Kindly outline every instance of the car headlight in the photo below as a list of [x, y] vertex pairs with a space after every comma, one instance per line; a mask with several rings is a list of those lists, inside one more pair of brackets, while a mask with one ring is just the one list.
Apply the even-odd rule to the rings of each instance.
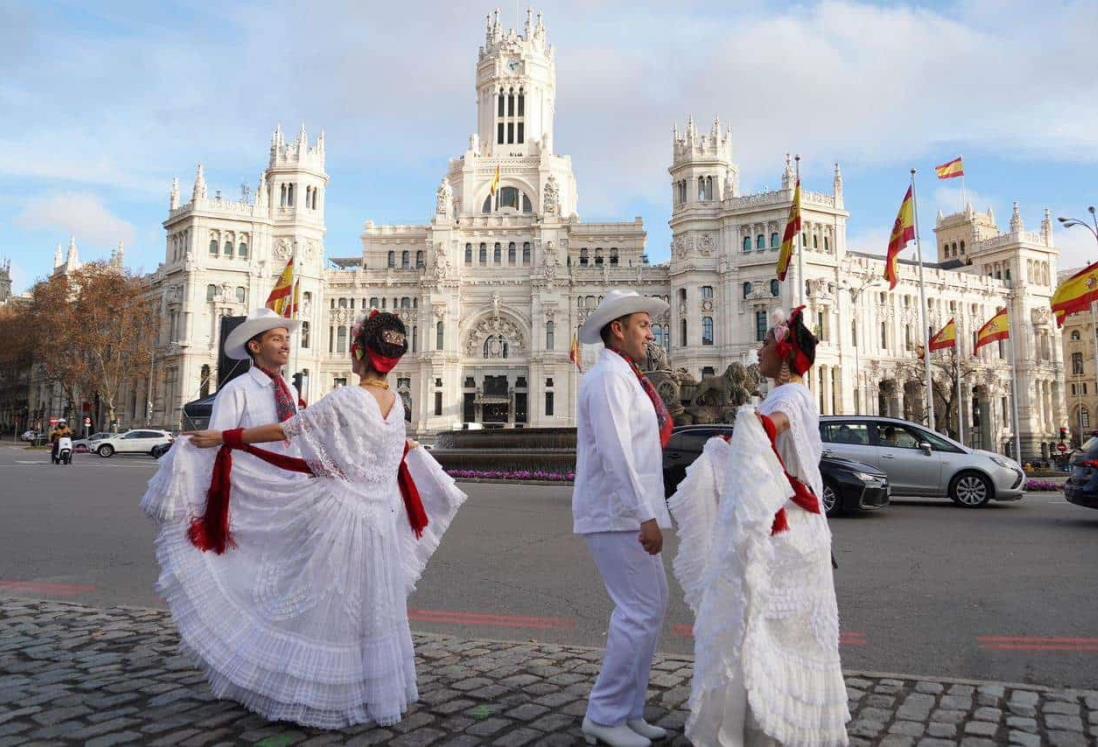
[[854, 472], [853, 475], [860, 480], [864, 482], [875, 482], [880, 479], [878, 476], [872, 475], [862, 472]]
[[996, 464], [1001, 467], [1008, 469], [1013, 469], [1014, 465], [1008, 460], [1002, 457], [996, 456], [990, 456], [989, 458]]

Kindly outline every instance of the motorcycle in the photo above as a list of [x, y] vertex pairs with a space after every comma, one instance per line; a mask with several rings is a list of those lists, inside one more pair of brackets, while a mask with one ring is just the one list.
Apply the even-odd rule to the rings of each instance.
[[71, 465], [72, 461], [73, 447], [71, 437], [62, 437], [57, 440], [56, 449], [56, 453], [53, 459], [54, 464], [58, 464]]

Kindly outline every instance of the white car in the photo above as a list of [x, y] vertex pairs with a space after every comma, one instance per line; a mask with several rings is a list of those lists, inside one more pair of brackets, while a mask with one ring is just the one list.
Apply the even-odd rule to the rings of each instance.
[[74, 439], [73, 446], [74, 453], [83, 453], [96, 450], [97, 442], [121, 434], [116, 434], [109, 432], [97, 432], [86, 438]]
[[118, 453], [135, 453], [152, 454], [155, 447], [163, 445], [169, 445], [174, 441], [174, 437], [167, 431], [146, 429], [135, 429], [122, 434], [114, 435], [90, 444], [89, 448], [93, 450], [100, 456], [106, 458]]

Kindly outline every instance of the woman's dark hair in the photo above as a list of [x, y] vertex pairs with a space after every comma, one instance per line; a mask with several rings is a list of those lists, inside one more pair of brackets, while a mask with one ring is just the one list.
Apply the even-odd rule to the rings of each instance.
[[813, 334], [805, 325], [803, 319], [803, 314], [797, 313], [792, 315], [789, 324], [789, 330], [792, 337], [794, 346], [800, 350], [807, 359], [810, 366], [815, 364], [815, 353], [818, 340]]
[[[405, 325], [398, 315], [386, 312], [380, 312], [372, 315], [363, 321], [358, 335], [353, 342], [363, 349], [367, 348], [386, 358], [400, 358], [408, 351], [407, 333]], [[395, 333], [386, 336], [386, 332]]]

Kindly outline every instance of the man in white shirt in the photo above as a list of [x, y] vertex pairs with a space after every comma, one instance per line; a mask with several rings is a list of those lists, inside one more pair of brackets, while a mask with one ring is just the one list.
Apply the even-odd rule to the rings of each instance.
[[[254, 311], [230, 333], [225, 342], [225, 356], [237, 360], [252, 360], [250, 371], [231, 380], [217, 391], [208, 428], [214, 430], [256, 427], [285, 421], [297, 413], [299, 392], [282, 375], [281, 371], [289, 362], [291, 335], [300, 325], [301, 321], [286, 319], [266, 307]], [[252, 456], [242, 452], [234, 456], [235, 464], [250, 469], [269, 471], [271, 467]], [[269, 450], [291, 456], [299, 456], [297, 449], [287, 441], [264, 445]]]
[[584, 536], [615, 607], [611, 616], [607, 647], [599, 677], [592, 691], [582, 729], [589, 743], [600, 740], [615, 747], [646, 747], [653, 740], [666, 738], [666, 731], [644, 721], [645, 696], [653, 658], [663, 624], [669, 593], [662, 558], [662, 530], [672, 526], [665, 502], [662, 474], [662, 449], [671, 433], [670, 417], [654, 389], [633, 362], [644, 357], [647, 342], [652, 341], [651, 318], [668, 310], [668, 303], [629, 291], [611, 290], [579, 331], [580, 342], [605, 344], [599, 358], [581, 382], [578, 409], [577, 458], [573, 498], [574, 532]]

